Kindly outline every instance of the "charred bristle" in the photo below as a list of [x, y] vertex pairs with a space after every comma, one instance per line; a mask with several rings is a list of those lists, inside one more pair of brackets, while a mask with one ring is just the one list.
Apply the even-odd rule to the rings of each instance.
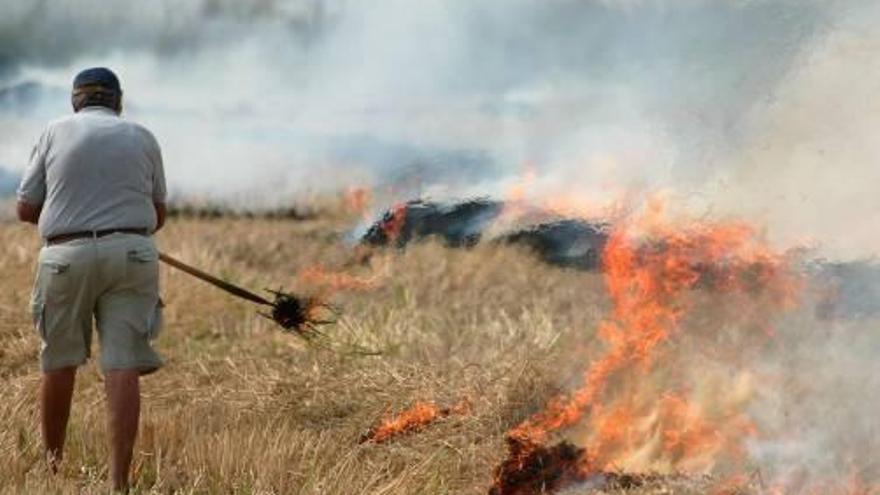
[[319, 326], [333, 323], [333, 320], [321, 319], [318, 315], [321, 309], [332, 310], [329, 305], [315, 298], [297, 296], [293, 294], [283, 292], [279, 291], [270, 291], [274, 296], [271, 314], [266, 316], [274, 321], [285, 330], [296, 334], [304, 338], [309, 339], [321, 333], [317, 330]]

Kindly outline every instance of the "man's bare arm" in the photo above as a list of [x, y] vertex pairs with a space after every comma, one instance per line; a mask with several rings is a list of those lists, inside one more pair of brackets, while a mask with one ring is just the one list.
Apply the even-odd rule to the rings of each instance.
[[17, 214], [20, 221], [34, 224], [38, 223], [42, 206], [42, 205], [37, 206], [21, 201], [17, 201]]
[[156, 227], [154, 232], [158, 232], [164, 225], [166, 217], [167, 211], [166, 205], [163, 203], [153, 203], [155, 208], [157, 221], [156, 223]]

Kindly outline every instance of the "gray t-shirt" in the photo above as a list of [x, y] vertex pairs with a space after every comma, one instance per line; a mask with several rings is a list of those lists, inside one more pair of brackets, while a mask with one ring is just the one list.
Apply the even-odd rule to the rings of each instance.
[[45, 238], [68, 233], [123, 228], [145, 228], [153, 231], [157, 222], [154, 203], [165, 203], [166, 187], [160, 148], [154, 136], [142, 126], [122, 119], [111, 110], [103, 107], [87, 107], [72, 115], [50, 123], [37, 142], [18, 191], [18, 200], [42, 208], [38, 224], [40, 235]]

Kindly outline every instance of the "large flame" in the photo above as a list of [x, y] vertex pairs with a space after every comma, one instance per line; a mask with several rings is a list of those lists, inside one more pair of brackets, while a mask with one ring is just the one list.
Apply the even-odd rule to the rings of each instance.
[[[753, 377], [745, 370], [723, 373], [709, 366], [700, 375], [692, 372], [706, 355], [684, 356], [677, 341], [685, 319], [695, 307], [695, 288], [733, 298], [739, 306], [761, 304], [762, 311], [785, 308], [792, 303], [800, 283], [786, 268], [783, 258], [761, 242], [751, 227], [737, 222], [670, 227], [652, 217], [618, 227], [609, 239], [604, 255], [605, 278], [614, 309], [597, 330], [605, 346], [604, 353], [585, 370], [581, 387], [569, 395], [553, 399], [544, 409], [508, 432], [512, 457], [496, 473], [495, 493], [531, 493], [510, 486], [511, 466], [524, 465], [562, 429], [583, 447], [576, 464], [582, 477], [606, 471], [707, 473], [720, 463], [740, 466], [744, 460], [746, 442], [760, 433], [745, 412]], [[763, 323], [755, 326], [754, 342], [768, 341], [770, 314]]]

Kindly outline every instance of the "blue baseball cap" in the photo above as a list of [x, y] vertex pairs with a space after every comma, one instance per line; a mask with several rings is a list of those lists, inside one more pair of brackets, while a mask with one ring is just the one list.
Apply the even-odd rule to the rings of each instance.
[[116, 75], [109, 69], [102, 67], [91, 68], [86, 69], [77, 74], [73, 82], [73, 88], [76, 89], [85, 86], [100, 86], [109, 90], [119, 93], [121, 89], [119, 81]]

